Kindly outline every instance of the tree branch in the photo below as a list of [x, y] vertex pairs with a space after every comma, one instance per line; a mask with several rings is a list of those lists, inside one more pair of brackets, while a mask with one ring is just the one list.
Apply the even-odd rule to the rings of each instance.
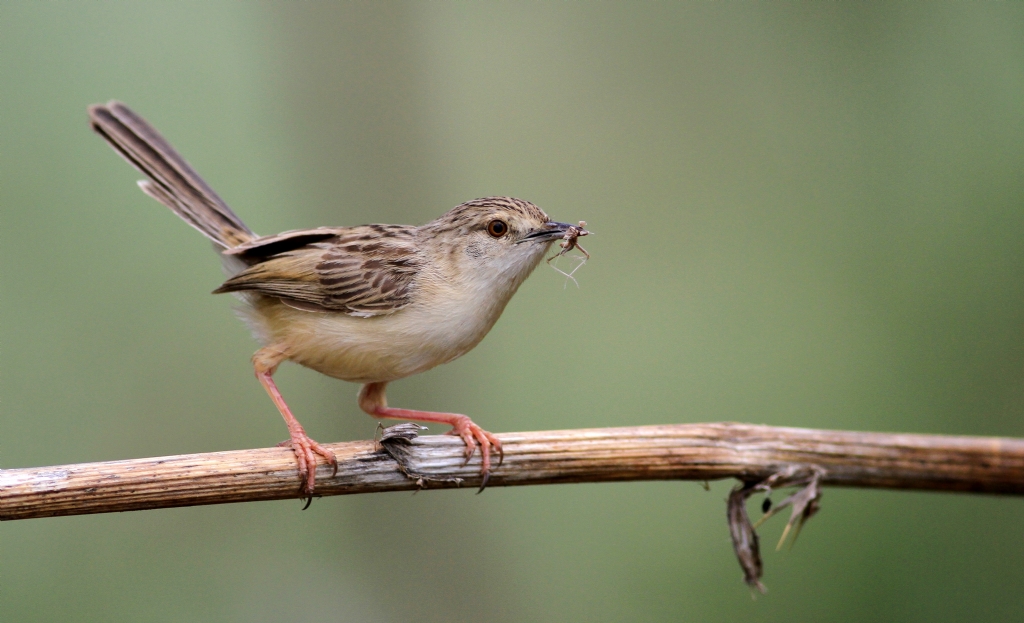
[[[795, 533], [819, 509], [822, 485], [1024, 495], [1024, 439], [873, 433], [788, 428], [726, 423], [710, 423], [501, 434], [505, 460], [490, 476], [488, 486], [644, 480], [711, 480], [734, 478], [742, 481], [729, 496], [726, 513], [736, 555], [749, 585], [764, 592], [758, 537], [745, 509], [748, 498], [765, 493], [764, 518], [786, 507], [792, 510], [784, 535]], [[0, 471], [0, 520], [8, 520], [300, 497], [295, 457], [289, 448], [258, 449]], [[403, 424], [384, 429], [381, 440], [328, 444], [338, 458], [338, 472], [333, 478], [327, 465], [318, 465], [317, 496], [480, 485], [479, 457], [465, 464], [463, 441], [451, 436], [418, 437], [419, 425]], [[767, 496], [776, 488], [799, 487], [772, 510]]]
[[[488, 487], [538, 484], [670, 479], [703, 481], [734, 478], [751, 485], [766, 480], [788, 466], [815, 466], [823, 470], [822, 485], [1016, 494], [1024, 494], [1024, 443], [1023, 439], [851, 432], [715, 423], [499, 434], [504, 447], [504, 462], [491, 476]], [[0, 471], [0, 520], [96, 513], [299, 497], [299, 481], [292, 451], [286, 448], [257, 449]], [[328, 466], [319, 464], [316, 494], [321, 496], [480, 485], [478, 457], [464, 465], [463, 444], [457, 437], [427, 436], [403, 443], [393, 436], [382, 445], [367, 441], [327, 444], [338, 455], [339, 471], [332, 479]]]

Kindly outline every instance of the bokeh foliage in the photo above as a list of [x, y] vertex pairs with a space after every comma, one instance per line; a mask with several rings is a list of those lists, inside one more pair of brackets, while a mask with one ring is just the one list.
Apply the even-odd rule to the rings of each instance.
[[[727, 420], [828, 428], [1023, 436], [1024, 425], [1024, 6], [1007, 3], [443, 3], [6, 3], [0, 9], [0, 460], [3, 468], [266, 446], [287, 435], [246, 361], [255, 346], [230, 311], [230, 298], [208, 296], [222, 276], [205, 240], [133, 187], [137, 175], [86, 128], [85, 105], [117, 97], [151, 119], [255, 230], [262, 233], [327, 224], [425, 221], [469, 198], [502, 193], [530, 199], [561, 220], [588, 220], [593, 260], [578, 272], [579, 289], [543, 265], [526, 284], [482, 346], [457, 362], [392, 386], [393, 405], [466, 412], [492, 431]], [[300, 513], [297, 501], [16, 522], [0, 527], [0, 609], [4, 621], [364, 621], [735, 621], [1018, 621], [1024, 614], [1022, 500], [979, 496], [826, 490], [823, 507], [791, 553], [766, 555], [768, 596], [751, 602], [730, 550], [724, 519], [725, 484], [629, 483], [329, 498]], [[368, 438], [375, 425], [355, 407], [355, 387], [289, 366], [279, 372], [281, 388], [311, 435], [322, 441]]]

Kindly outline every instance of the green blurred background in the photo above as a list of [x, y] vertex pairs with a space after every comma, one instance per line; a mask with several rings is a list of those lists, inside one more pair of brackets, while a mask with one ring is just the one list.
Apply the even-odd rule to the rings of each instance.
[[[1020, 4], [214, 3], [6, 3], [0, 9], [0, 463], [6, 468], [267, 446], [287, 437], [281, 418], [254, 379], [248, 359], [256, 345], [231, 312], [232, 299], [208, 295], [222, 277], [207, 241], [134, 187], [136, 173], [87, 128], [85, 106], [118, 97], [150, 119], [257, 232], [372, 222], [421, 223], [472, 197], [506, 193], [534, 201], [560, 220], [586, 219], [597, 234], [585, 243], [594, 258], [577, 273], [579, 289], [543, 264], [521, 290], [489, 337], [467, 357], [391, 387], [392, 405], [468, 413], [492, 431], [730, 420], [783, 425], [866, 430], [1024, 436], [1024, 11]], [[706, 493], [693, 483], [657, 482], [321, 498], [304, 512], [292, 501], [13, 522], [0, 527], [0, 617], [5, 621], [811, 621], [1020, 621], [1024, 615], [1024, 502], [1013, 498], [828, 489], [820, 512], [791, 553], [765, 553], [769, 594], [752, 602], [733, 557], [724, 520], [725, 482]], [[287, 365], [277, 375], [283, 392], [313, 437], [323, 441], [370, 438], [376, 424], [357, 410], [354, 386]], [[783, 523], [775, 520], [762, 533], [773, 544]]]

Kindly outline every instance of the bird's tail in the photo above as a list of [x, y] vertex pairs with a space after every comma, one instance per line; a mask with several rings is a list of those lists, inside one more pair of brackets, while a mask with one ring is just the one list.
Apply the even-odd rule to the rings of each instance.
[[137, 182], [143, 191], [169, 208], [180, 217], [219, 246], [227, 250], [257, 237], [161, 135], [143, 119], [122, 103], [111, 101], [106, 104], [89, 106], [88, 112], [92, 128], [104, 138], [119, 154], [150, 179]]

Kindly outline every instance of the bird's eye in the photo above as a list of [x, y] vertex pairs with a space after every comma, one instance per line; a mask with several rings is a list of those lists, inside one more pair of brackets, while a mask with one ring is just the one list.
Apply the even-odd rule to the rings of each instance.
[[488, 233], [495, 238], [499, 238], [506, 234], [508, 230], [507, 224], [501, 220], [493, 220], [488, 224], [487, 229]]

